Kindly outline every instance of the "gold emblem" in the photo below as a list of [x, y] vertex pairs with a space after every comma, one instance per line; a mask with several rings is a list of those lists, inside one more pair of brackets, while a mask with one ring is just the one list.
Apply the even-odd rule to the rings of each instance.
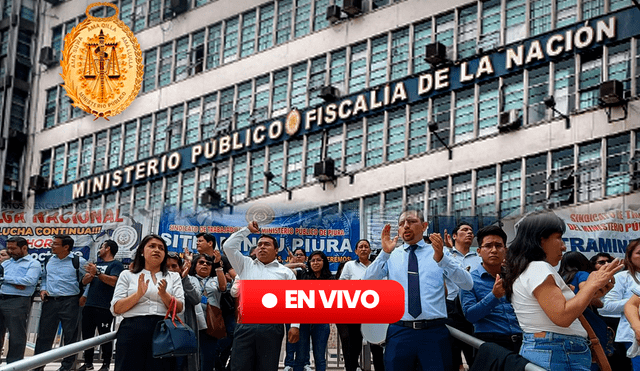
[[[63, 84], [68, 96], [74, 101], [73, 105], [93, 115], [107, 119], [124, 111], [136, 97], [141, 87], [143, 76], [142, 52], [133, 32], [118, 18], [119, 10], [113, 3], [92, 3], [86, 9], [87, 18], [66, 35], [64, 40], [65, 46], [61, 61]], [[115, 9], [115, 15], [105, 18], [96, 18], [90, 14], [90, 9], [97, 6], [108, 6]]]
[[286, 118], [285, 130], [288, 135], [291, 136], [297, 133], [298, 129], [299, 129], [301, 120], [301, 116], [300, 112], [296, 109], [295, 108], [291, 111], [290, 111]]

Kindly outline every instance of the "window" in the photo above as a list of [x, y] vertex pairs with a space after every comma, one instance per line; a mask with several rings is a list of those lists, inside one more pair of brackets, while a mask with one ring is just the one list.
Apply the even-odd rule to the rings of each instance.
[[133, 120], [125, 123], [124, 130], [125, 130], [124, 137], [123, 151], [124, 157], [123, 164], [129, 164], [135, 161], [136, 157], [137, 128], [137, 120]]
[[214, 179], [215, 183], [215, 189], [221, 196], [223, 201], [226, 201], [228, 197], [227, 193], [229, 182], [229, 171], [230, 167], [228, 161], [218, 163], [215, 165], [217, 168], [216, 179]]
[[546, 115], [546, 107], [542, 101], [549, 95], [549, 68], [546, 64], [542, 66], [528, 71], [528, 123], [534, 123], [543, 120]]
[[[346, 52], [344, 49], [339, 51], [333, 52], [331, 53], [330, 68], [329, 73], [330, 85], [336, 87], [342, 94], [346, 93], [346, 84], [345, 80], [346, 66]], [[640, 66], [640, 58], [638, 63]]]
[[259, 27], [258, 40], [258, 50], [261, 51], [270, 48], [273, 44], [273, 40], [274, 14], [274, 5], [275, 4], [271, 3], [260, 7]]
[[236, 17], [226, 20], [225, 23], [224, 50], [223, 48], [223, 63], [229, 63], [234, 61], [237, 59], [238, 51], [238, 40], [239, 17]]
[[525, 160], [526, 167], [525, 192], [525, 212], [537, 210], [544, 208], [546, 201], [546, 180], [547, 158], [547, 153], [531, 157], [530, 157]]
[[173, 47], [172, 43], [168, 43], [160, 47], [160, 58], [158, 70], [158, 86], [161, 87], [168, 85], [171, 81], [171, 65], [172, 61], [171, 59], [173, 51]]
[[601, 50], [594, 50], [593, 52], [587, 53], [581, 55], [581, 70], [579, 78], [579, 85], [580, 97], [579, 108], [584, 109], [599, 105], [598, 104], [599, 92], [599, 85], [601, 81], [602, 57]]
[[598, 199], [602, 197], [602, 167], [601, 160], [602, 156], [601, 149], [601, 141], [593, 141], [595, 142], [580, 145], [578, 152], [578, 169], [577, 173], [578, 179], [578, 202]]
[[30, 61], [31, 53], [31, 34], [25, 31], [21, 30], [18, 33], [18, 41], [16, 50], [17, 52], [17, 56], [25, 59]]
[[503, 105], [503, 112], [507, 112], [513, 109], [521, 110], [523, 106], [523, 97], [524, 93], [523, 80], [523, 75], [520, 73], [507, 77], [503, 79], [502, 89]]
[[286, 183], [286, 187], [294, 187], [302, 184], [303, 154], [303, 143], [302, 139], [296, 139], [288, 142], [287, 162]]
[[364, 217], [362, 221], [364, 225], [365, 234], [366, 238], [372, 238], [372, 237], [380, 234], [384, 224], [381, 213], [380, 204], [380, 195], [372, 195], [374, 196], [365, 197], [363, 201], [363, 211]]
[[639, 39], [637, 40], [636, 41], [636, 74], [635, 78], [636, 84], [636, 96], [640, 96], [640, 52], [637, 51], [640, 50], [640, 39]]
[[64, 180], [64, 173], [65, 151], [65, 146], [64, 144], [54, 148], [53, 172], [53, 186], [59, 186], [63, 184]]
[[93, 145], [93, 136], [87, 136], [81, 140], [82, 142], [82, 147], [80, 157], [79, 174], [79, 178], [83, 178], [91, 175], [91, 170], [93, 150], [94, 150]]
[[536, 36], [551, 30], [551, 22], [552, 0], [530, 0], [530, 36]]
[[428, 118], [428, 102], [423, 102], [410, 106], [410, 114], [408, 146], [409, 155], [413, 155], [425, 152], [427, 148]]
[[247, 156], [244, 154], [233, 158], [233, 166], [232, 179], [231, 196], [232, 202], [237, 202], [242, 200], [245, 198], [247, 177]]
[[190, 52], [189, 75], [191, 76], [199, 73], [203, 71], [204, 63], [204, 46], [205, 30], [200, 30], [202, 31], [197, 32], [192, 35], [191, 48]]
[[165, 206], [178, 206], [178, 198], [180, 186], [179, 181], [179, 174], [175, 174], [177, 175], [170, 176], [166, 178], [166, 184], [164, 202]]
[[195, 170], [191, 170], [183, 173], [182, 176], [181, 195], [180, 199], [181, 199], [180, 209], [184, 211], [195, 210]]
[[389, 224], [392, 225], [392, 229], [396, 226], [398, 222], [398, 218], [402, 211], [403, 199], [403, 189], [398, 189], [396, 190], [388, 191], [384, 193], [384, 208], [383, 225]]
[[326, 58], [324, 55], [312, 60], [310, 68], [308, 89], [309, 95], [309, 106], [314, 106], [322, 103], [323, 101], [319, 96], [319, 92], [321, 88], [325, 85], [326, 69]]
[[[121, 0], [120, 7], [120, 17], [123, 22], [130, 28], [134, 28], [132, 23], [133, 19], [133, 1], [131, 0]], [[137, 30], [133, 30], [134, 32]]]
[[187, 107], [186, 128], [185, 133], [185, 144], [191, 144], [195, 143], [199, 140], [200, 112], [201, 104], [200, 99], [196, 99], [188, 102]]
[[550, 191], [548, 200], [548, 204], [551, 208], [563, 205], [568, 205], [573, 203], [574, 197], [574, 149], [571, 147], [558, 150], [552, 152], [551, 156], [552, 160], [551, 167], [551, 172], [547, 180], [550, 187]]
[[508, 44], [526, 37], [526, 0], [511, 0], [507, 2], [505, 11], [506, 15], [506, 23], [505, 44]]
[[452, 177], [452, 214], [458, 220], [460, 217], [471, 216], [472, 206], [472, 192], [471, 172], [459, 174]]
[[265, 151], [266, 150], [262, 149], [257, 151], [251, 152], [250, 177], [249, 193], [249, 197], [256, 197], [261, 196], [264, 192], [264, 187], [265, 177], [264, 173], [265, 167]]
[[576, 19], [577, 9], [577, 0], [556, 0], [556, 28], [559, 28], [575, 23]]
[[609, 47], [608, 50], [608, 73], [609, 77], [608, 80], [617, 80], [622, 82], [624, 93], [630, 95], [631, 85], [630, 44], [627, 42], [621, 44]]
[[163, 179], [159, 179], [150, 183], [149, 198], [149, 208], [153, 210], [162, 210], [163, 204], [164, 204], [163, 200]]
[[301, 109], [306, 107], [307, 83], [306, 85], [307, 77], [307, 63], [303, 62], [292, 67], [291, 85], [291, 89], [290, 108], [296, 108]]
[[251, 11], [243, 14], [242, 19], [242, 43], [240, 49], [240, 57], [243, 58], [252, 54], [255, 52], [255, 48], [256, 16], [256, 10]]
[[268, 111], [270, 87], [269, 76], [264, 76], [256, 78], [255, 83], [254, 110], [253, 108], [252, 117], [255, 122], [259, 122], [268, 118]]
[[391, 67], [390, 80], [395, 80], [405, 76], [408, 74], [409, 50], [409, 28], [405, 28], [393, 32], [391, 36], [392, 37], [391, 48]]
[[220, 23], [210, 26], [208, 31], [207, 46], [207, 61], [206, 65], [207, 69], [215, 68], [220, 65], [221, 41], [221, 33], [222, 27]]
[[476, 198], [475, 215], [480, 216], [491, 216], [496, 214], [496, 167], [490, 167], [477, 170], [476, 177], [476, 187], [475, 194]]
[[482, 11], [480, 27], [480, 39], [478, 47], [486, 51], [494, 49], [500, 44], [501, 10], [501, 0], [489, 0], [481, 2], [482, 6]]
[[107, 194], [103, 197], [105, 197], [104, 208], [106, 210], [111, 210], [115, 209], [116, 203], [116, 198], [117, 194], [116, 192], [112, 192], [112, 193]]
[[161, 0], [149, 0], [149, 10], [147, 20], [149, 27], [151, 27], [161, 23], [162, 19], [161, 18]]
[[169, 150], [174, 150], [182, 145], [182, 133], [183, 127], [184, 109], [184, 105], [180, 104], [171, 108], [171, 121], [168, 127], [169, 143]]
[[233, 103], [235, 91], [235, 87], [231, 87], [224, 90], [220, 92], [220, 121], [217, 129], [223, 129], [222, 126], [230, 129], [233, 118], [234, 112], [234, 107]]
[[520, 210], [521, 190], [521, 160], [516, 160], [514, 161], [503, 164], [501, 168], [501, 185], [500, 213], [500, 217], [503, 218], [512, 214], [519, 214]]
[[136, 32], [140, 31], [145, 28], [145, 16], [147, 5], [145, 0], [136, 0], [135, 4], [135, 8], [132, 15], [133, 19], [132, 20], [133, 26], [132, 31]]
[[371, 60], [369, 68], [370, 69], [369, 86], [377, 86], [387, 81], [387, 59], [388, 39], [386, 34], [385, 36], [378, 37], [371, 40]]
[[274, 73], [273, 77], [272, 100], [272, 117], [274, 117], [285, 113], [287, 108], [287, 95], [288, 75], [288, 71], [289, 70], [285, 69]]
[[365, 166], [371, 166], [380, 164], [383, 160], [383, 154], [384, 122], [384, 113], [382, 113], [377, 115], [371, 116], [367, 119], [367, 132], [365, 160]]
[[[120, 209], [124, 211], [129, 213], [131, 212], [132, 200], [131, 201], [132, 193], [132, 188], [128, 188], [126, 189], [121, 191], [119, 197], [118, 205], [118, 209]], [[122, 205], [124, 206], [119, 206]]]
[[318, 162], [322, 159], [323, 141], [323, 133], [318, 133], [307, 136], [306, 156], [305, 177], [306, 182], [312, 182], [314, 179], [314, 164]]
[[448, 178], [443, 178], [434, 180], [429, 182], [428, 204], [428, 216], [432, 219], [436, 217], [447, 215], [448, 211], [447, 203], [448, 187]]
[[156, 120], [154, 136], [154, 148], [153, 152], [155, 156], [163, 153], [166, 149], [167, 128], [168, 120], [168, 116], [167, 109], [156, 113]]
[[459, 13], [458, 34], [457, 46], [459, 59], [470, 57], [476, 54], [477, 21], [478, 16], [476, 4], [465, 8], [461, 9]]
[[403, 107], [388, 112], [388, 126], [386, 142], [387, 144], [387, 149], [386, 153], [387, 161], [393, 161], [405, 157], [405, 129], [406, 117], [405, 108]]
[[146, 210], [146, 190], [147, 186], [146, 184], [142, 184], [135, 187], [133, 204], [134, 210]]
[[623, 8], [632, 5], [632, 1], [628, 0], [610, 0], [609, 11], [612, 12]]
[[213, 93], [208, 95], [204, 97], [204, 105], [202, 118], [202, 122], [200, 127], [201, 131], [201, 139], [208, 139], [214, 137], [214, 131], [216, 124], [217, 102], [217, 93]]
[[78, 141], [74, 141], [69, 143], [67, 154], [66, 178], [65, 180], [67, 183], [75, 180], [76, 178], [78, 166], [79, 148]]
[[314, 0], [314, 30], [316, 31], [328, 27], [329, 23], [326, 18], [326, 9], [330, 4], [330, 0]]
[[250, 126], [251, 99], [252, 93], [252, 81], [247, 81], [249, 82], [242, 83], [238, 85], [238, 93], [235, 112], [236, 114], [236, 128], [239, 129], [245, 128]]
[[68, 121], [71, 117], [71, 112], [73, 108], [71, 105], [71, 99], [65, 93], [63, 88], [58, 90], [58, 123], [63, 123]]
[[145, 58], [144, 73], [143, 81], [142, 86], [142, 91], [145, 92], [155, 89], [156, 77], [157, 50], [156, 48], [155, 48], [152, 49], [144, 53]]
[[109, 150], [108, 161], [108, 167], [110, 170], [115, 168], [121, 165], [122, 141], [122, 129], [120, 125], [111, 129], [110, 130]]
[[95, 163], [93, 172], [98, 173], [106, 170], [106, 152], [108, 144], [107, 132], [108, 131], [104, 130], [96, 134], [96, 140], [94, 161]]
[[212, 181], [212, 170], [215, 164], [202, 167], [198, 169], [197, 191], [197, 203], [199, 204], [200, 197], [204, 192], [207, 188], [213, 187]]
[[604, 12], [604, 0], [582, 0], [582, 19], [585, 20], [593, 18], [602, 15]]
[[431, 132], [430, 143], [430, 149], [437, 149], [445, 146], [440, 141], [437, 136], [445, 143], [449, 145], [450, 122], [451, 100], [451, 94], [446, 94], [432, 99], [433, 103], [432, 107], [433, 111], [433, 121], [436, 125], [436, 131]]
[[606, 176], [606, 195], [609, 196], [627, 193], [631, 190], [630, 152], [630, 133], [626, 133], [612, 137], [607, 138]]
[[568, 114], [574, 110], [574, 91], [575, 93], [574, 84], [575, 73], [574, 60], [572, 59], [559, 62], [554, 64], [555, 66], [554, 80], [555, 80], [554, 86], [555, 90], [554, 97], [556, 104], [556, 109], [561, 112]]
[[446, 14], [436, 16], [436, 22], [435, 41], [440, 43], [447, 47], [447, 56], [449, 57], [453, 56], [452, 52], [454, 40], [455, 18], [453, 12]]
[[281, 189], [278, 185], [282, 185], [283, 181], [284, 153], [284, 148], [282, 143], [278, 145], [269, 147], [269, 162], [267, 168], [274, 176], [273, 180], [267, 183], [267, 192], [269, 193], [277, 191]]
[[406, 209], [417, 209], [422, 210], [424, 209], [425, 191], [425, 183], [420, 183], [415, 185], [412, 185], [406, 188]]
[[45, 179], [45, 183], [48, 184], [49, 180], [49, 177], [51, 173], [51, 156], [52, 150], [48, 149], [44, 151], [41, 151], [40, 168], [39, 174]]
[[295, 30], [294, 37], [296, 38], [304, 36], [310, 32], [311, 0], [296, 0], [295, 21]]
[[336, 169], [342, 169], [343, 147], [344, 138], [343, 137], [343, 125], [336, 127], [328, 130], [327, 135], [327, 143], [326, 156], [335, 160], [335, 165]]
[[292, 0], [281, 0], [277, 2], [278, 14], [276, 28], [276, 43], [281, 44], [288, 41], [291, 37], [292, 8]]
[[361, 43], [351, 47], [351, 52], [349, 76], [349, 93], [354, 93], [365, 88], [367, 67], [367, 42]]
[[475, 91], [474, 86], [466, 89], [456, 92], [456, 105], [454, 119], [454, 142], [459, 143], [468, 140], [473, 139], [474, 135], [474, 95]]
[[358, 169], [362, 167], [363, 127], [362, 121], [358, 121], [356, 122], [352, 122], [347, 125], [346, 140], [345, 163], [346, 171], [350, 171]]
[[150, 155], [151, 142], [152, 124], [152, 115], [148, 115], [140, 118], [140, 127], [139, 132], [141, 133], [140, 137], [138, 141], [138, 159], [144, 159]]
[[431, 43], [432, 30], [431, 21], [430, 20], [414, 25], [413, 46], [413, 73], [419, 73], [428, 70], [431, 66], [425, 60], [425, 50], [427, 45]]

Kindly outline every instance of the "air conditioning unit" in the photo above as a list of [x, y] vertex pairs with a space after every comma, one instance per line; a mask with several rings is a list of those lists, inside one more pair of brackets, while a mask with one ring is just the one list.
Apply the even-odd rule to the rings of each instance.
[[433, 65], [438, 65], [443, 63], [447, 61], [446, 46], [438, 42], [437, 42], [426, 45], [425, 60], [429, 63]]
[[343, 11], [352, 17], [362, 13], [362, 0], [344, 0], [343, 7]]
[[181, 14], [187, 11], [188, 10], [189, 2], [188, 0], [171, 0], [171, 9], [176, 15]]
[[61, 0], [46, 0], [44, 1], [52, 5], [53, 6], [60, 4], [63, 1]]
[[58, 61], [55, 57], [55, 53], [53, 49], [49, 46], [46, 46], [40, 49], [39, 63], [44, 65], [48, 67], [50, 67], [57, 64], [59, 62]]
[[5, 203], [14, 204], [18, 203], [18, 204], [23, 202], [23, 193], [16, 190], [7, 190], [9, 191], [4, 191], [2, 197], [2, 202]]
[[518, 129], [521, 124], [521, 117], [519, 109], [511, 109], [511, 110], [500, 113], [500, 121], [498, 126], [499, 132], [507, 132]]
[[211, 188], [207, 188], [203, 193], [201, 196], [200, 201], [201, 206], [209, 207], [213, 207], [214, 208], [219, 207], [222, 199], [221, 195], [218, 192]]
[[326, 158], [325, 160], [318, 162], [314, 164], [314, 177], [318, 179], [319, 181], [324, 182], [331, 181], [336, 179], [335, 172], [335, 161], [330, 158]]
[[336, 87], [330, 86], [325, 86], [320, 90], [319, 97], [325, 101], [328, 102], [332, 102], [338, 99], [339, 97], [339, 91]]
[[624, 101], [624, 96], [623, 85], [621, 81], [615, 80], [608, 80], [610, 81], [605, 81], [600, 84], [600, 98], [601, 102], [605, 105], [612, 106], [618, 105]]
[[36, 192], [39, 192], [47, 189], [46, 179], [43, 176], [39, 175], [34, 175], [30, 177], [29, 184], [29, 189], [30, 189]]
[[341, 16], [341, 10], [339, 6], [335, 5], [332, 5], [327, 7], [326, 14], [326, 18], [329, 22], [334, 23], [340, 20]]

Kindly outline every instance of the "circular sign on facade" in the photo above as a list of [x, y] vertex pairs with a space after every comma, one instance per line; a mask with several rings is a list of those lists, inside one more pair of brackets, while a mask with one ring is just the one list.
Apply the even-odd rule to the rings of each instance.
[[[139, 44], [133, 33], [118, 17], [118, 9], [113, 3], [92, 3], [86, 9], [86, 19], [65, 36], [61, 64], [64, 87], [74, 106], [98, 117], [107, 118], [121, 113], [133, 102], [141, 88], [143, 76], [143, 60]], [[90, 15], [90, 9], [97, 6], [107, 6], [115, 9], [115, 15], [105, 18], [98, 18]]]
[[292, 136], [297, 133], [300, 127], [301, 120], [301, 116], [300, 112], [296, 109], [294, 108], [289, 113], [286, 118], [285, 130], [288, 135]]

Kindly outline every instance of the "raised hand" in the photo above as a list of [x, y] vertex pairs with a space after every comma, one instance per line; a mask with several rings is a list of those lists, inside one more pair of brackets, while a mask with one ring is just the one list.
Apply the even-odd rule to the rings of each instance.
[[492, 292], [496, 298], [500, 298], [504, 296], [505, 294], [505, 290], [503, 286], [503, 279], [499, 276], [501, 275], [497, 274], [496, 279], [494, 285], [492, 289]]
[[188, 262], [189, 262], [190, 265], [193, 259], [193, 254], [191, 251], [190, 252], [186, 246], [184, 248], [184, 259], [185, 263]]
[[141, 273], [138, 279], [138, 288], [137, 293], [140, 298], [145, 294], [148, 288], [149, 282], [149, 280], [145, 280], [145, 274]]
[[433, 258], [436, 262], [440, 262], [444, 255], [443, 245], [443, 241], [442, 236], [438, 233], [433, 233], [429, 236], [434, 252]]
[[159, 281], [158, 286], [158, 291], [159, 295], [162, 295], [166, 293], [167, 286], [167, 282], [166, 279], [163, 279]]
[[251, 233], [259, 233], [260, 231], [260, 229], [258, 223], [255, 221], [253, 221], [248, 224], [248, 229], [249, 229]]
[[219, 250], [215, 249], [214, 250], [213, 254], [214, 256], [214, 261], [215, 263], [219, 263], [221, 260], [221, 255]]
[[399, 236], [396, 236], [392, 239], [391, 240], [390, 233], [391, 228], [390, 224], [386, 224], [382, 231], [381, 238], [381, 243], [383, 250], [384, 251], [390, 254], [395, 248], [398, 240]]
[[622, 261], [619, 259], [615, 259], [610, 263], [608, 263], [602, 266], [599, 270], [591, 272], [585, 284], [586, 285], [591, 285], [596, 287], [596, 293], [594, 296], [598, 297], [597, 295], [601, 296], [605, 294], [612, 288], [615, 282], [613, 276], [619, 271], [623, 268]]
[[186, 260], [186, 258], [183, 264], [183, 268], [181, 273], [181, 277], [183, 278], [187, 276], [190, 270], [191, 266], [192, 265], [191, 260]]
[[444, 231], [444, 245], [448, 247], [449, 248], [453, 248], [453, 240], [450, 234], [449, 235], [446, 228]]

